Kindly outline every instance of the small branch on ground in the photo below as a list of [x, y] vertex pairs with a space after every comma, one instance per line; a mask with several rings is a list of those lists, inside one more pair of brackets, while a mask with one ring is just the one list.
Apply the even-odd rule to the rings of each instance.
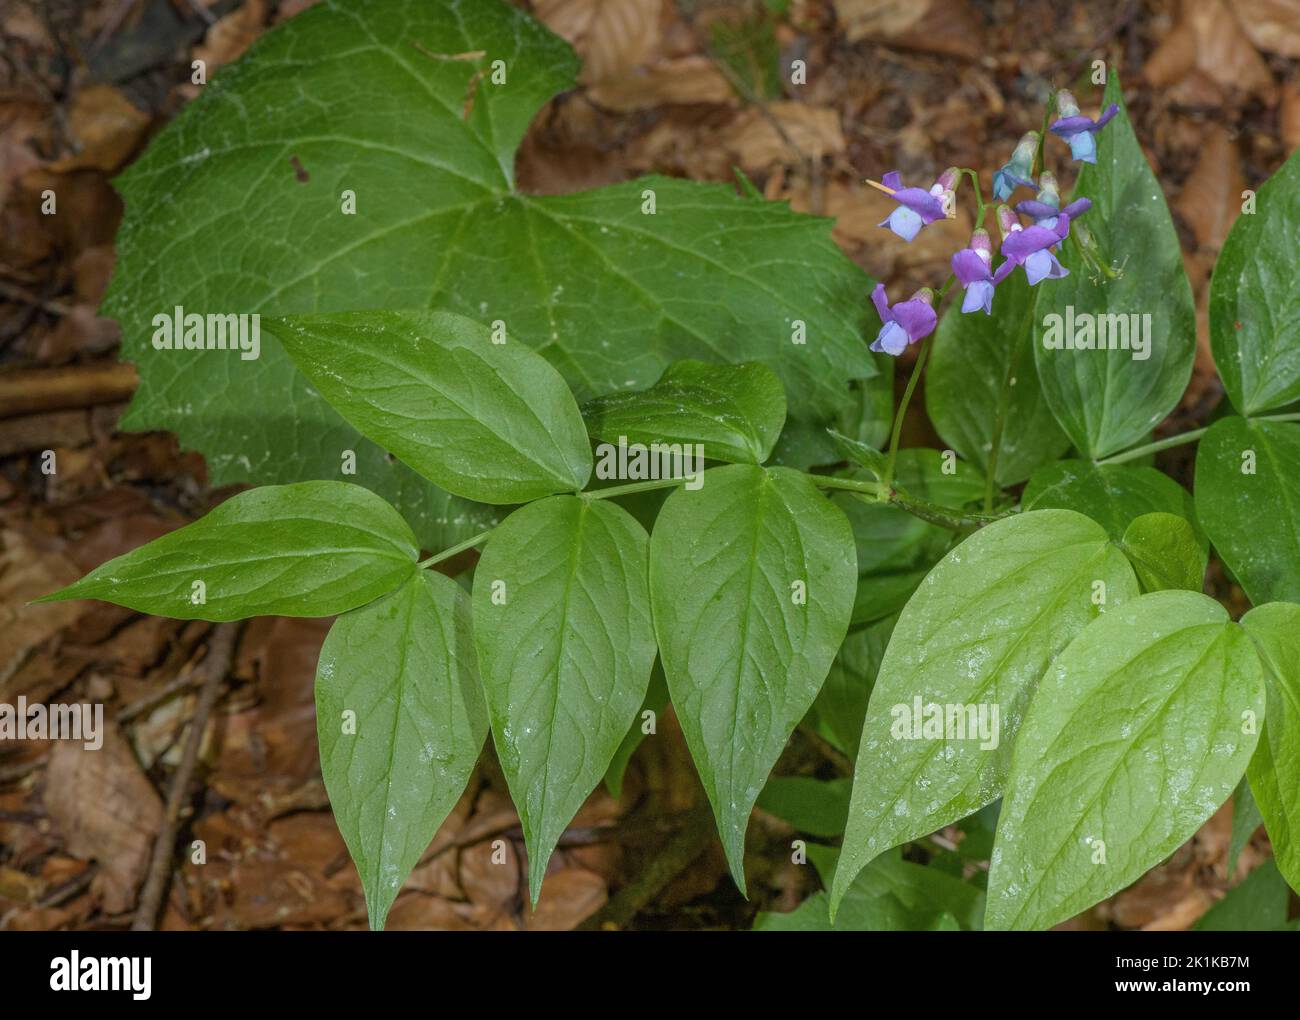
[[193, 671], [202, 687], [181, 761], [172, 779], [169, 789], [163, 826], [156, 839], [147, 876], [141, 891], [138, 907], [131, 930], [154, 930], [172, 872], [176, 841], [182, 811], [189, 798], [189, 788], [197, 763], [208, 719], [231, 669], [238, 637], [243, 628], [241, 623], [220, 624], [213, 632], [207, 656]]

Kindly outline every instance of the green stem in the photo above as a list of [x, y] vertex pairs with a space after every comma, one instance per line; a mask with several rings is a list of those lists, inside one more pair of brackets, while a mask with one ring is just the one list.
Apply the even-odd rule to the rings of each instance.
[[588, 499], [607, 499], [644, 491], [648, 491], [679, 486], [691, 480], [691, 477], [681, 476], [669, 478], [636, 482], [594, 490], [587, 490], [580, 494]]
[[841, 490], [879, 495], [889, 491], [888, 487], [882, 483], [833, 476], [806, 474], [818, 488]]
[[[1098, 466], [1119, 464], [1198, 440], [1209, 430], [1207, 426], [1133, 448], [1094, 462]], [[1260, 421], [1300, 422], [1300, 413], [1263, 416], [1252, 416], [1249, 420]]]
[[977, 172], [970, 168], [961, 168], [961, 173], [968, 176], [971, 180], [977, 205], [975, 228], [983, 228], [985, 217], [988, 206], [983, 199], [982, 188]]
[[430, 568], [484, 542], [492, 533], [494, 529], [488, 529], [464, 541], [430, 557], [418, 563], [418, 567], [422, 569]]
[[1031, 168], [1031, 176], [1036, 176], [1040, 174], [1043, 168], [1044, 158], [1045, 141], [1051, 121], [1051, 117], [1056, 105], [1056, 92], [1053, 91], [1046, 106], [1035, 155], [1034, 164]]
[[881, 481], [886, 490], [892, 489], [898, 448], [904, 418], [910, 401], [915, 390], [928, 355], [933, 334], [921, 340], [921, 347], [894, 420], [884, 476]]

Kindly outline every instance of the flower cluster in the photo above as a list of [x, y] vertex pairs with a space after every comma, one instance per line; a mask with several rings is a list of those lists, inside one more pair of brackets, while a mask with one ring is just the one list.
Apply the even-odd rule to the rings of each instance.
[[[995, 269], [992, 238], [982, 225], [985, 204], [978, 195], [980, 223], [973, 232], [967, 247], [953, 254], [951, 261], [953, 279], [963, 287], [962, 313], [981, 311], [990, 315], [996, 287], [1018, 267], [1023, 267], [1029, 285], [1069, 275], [1055, 254], [1070, 233], [1071, 224], [1091, 208], [1091, 200], [1082, 197], [1062, 207], [1056, 176], [1045, 170], [1033, 177], [1042, 142], [1040, 132], [1030, 131], [1021, 138], [1008, 161], [993, 174], [993, 201], [1006, 202], [1018, 187], [1035, 188], [1035, 197], [1010, 206], [999, 205], [996, 212], [1002, 261]], [[904, 186], [897, 170], [885, 174], [881, 182], [867, 182], [890, 196], [898, 205], [880, 225], [910, 243], [926, 225], [955, 216], [955, 193], [964, 172], [955, 167], [945, 170], [929, 188]], [[909, 298], [891, 305], [882, 283], [870, 295], [883, 324], [870, 349], [896, 356], [934, 330], [937, 320], [934, 291], [924, 287]], [[1059, 116], [1047, 130], [1068, 142], [1074, 160], [1096, 163], [1096, 133], [1118, 113], [1118, 104], [1112, 104], [1095, 120], [1081, 114], [1073, 95], [1063, 90], [1056, 94], [1055, 105]], [[1022, 215], [1033, 222], [1027, 226], [1021, 220]]]

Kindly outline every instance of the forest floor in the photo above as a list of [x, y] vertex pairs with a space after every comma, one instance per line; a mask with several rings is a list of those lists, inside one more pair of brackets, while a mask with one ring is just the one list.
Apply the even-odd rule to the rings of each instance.
[[[261, 618], [242, 628], [146, 617], [98, 602], [31, 607], [26, 602], [199, 515], [228, 493], [208, 488], [203, 461], [164, 433], [120, 433], [115, 426], [136, 384], [133, 368], [117, 361], [118, 326], [96, 313], [112, 267], [121, 205], [110, 181], [199, 90], [189, 82], [192, 59], [216, 69], [309, 0], [0, 0], [0, 700], [104, 703], [111, 724], [98, 754], [67, 741], [0, 744], [0, 929], [117, 928], [139, 919], [168, 929], [365, 927], [361, 889], [329, 810], [318, 767], [312, 689], [316, 656], [329, 621]], [[896, 168], [907, 181], [931, 180], [949, 164], [976, 167], [986, 182], [1024, 131], [1038, 126], [1051, 87], [1085, 83], [1095, 59], [1119, 69], [1135, 128], [1171, 204], [1198, 305], [1198, 368], [1163, 433], [1202, 425], [1222, 395], [1208, 355], [1205, 314], [1209, 272], [1246, 189], [1259, 186], [1300, 142], [1300, 0], [911, 0], [791, 0], [787, 3], [644, 0], [535, 0], [523, 5], [576, 45], [585, 62], [579, 85], [540, 113], [521, 151], [517, 176], [525, 191], [566, 192], [652, 173], [729, 182], [737, 165], [771, 198], [835, 218], [835, 238], [849, 255], [897, 294], [944, 279], [949, 255], [969, 236], [969, 217], [924, 232], [912, 246], [884, 242], [877, 225], [893, 205], [862, 182]], [[536, 913], [526, 908], [521, 869], [490, 866], [494, 840], [522, 859], [522, 832], [490, 752], [391, 913], [391, 928], [748, 927], [756, 910], [791, 910], [810, 890], [809, 869], [789, 864], [790, 829], [756, 813], [750, 902], [731, 884], [684, 746], [669, 718], [635, 756], [620, 800], [598, 789], [563, 838]], [[1137, 884], [1070, 923], [1074, 927], [1187, 929], [1226, 888], [1231, 809], [1224, 807], [1188, 844]], [[788, 773], [818, 769], [818, 749], [796, 738], [781, 765]], [[1193, 446], [1163, 454], [1160, 464], [1188, 485]], [[775, 72], [795, 58], [807, 61], [810, 80], [796, 90]], [[163, 903], [141, 895], [151, 873], [175, 871]], [[1238, 876], [1269, 852], [1260, 832], [1236, 865]], [[940, 444], [918, 415], [904, 444]], [[57, 187], [61, 215], [40, 216], [40, 193]], [[1218, 577], [1214, 591], [1236, 611], [1242, 594]], [[43, 451], [53, 449], [58, 473], [41, 472]], [[207, 863], [193, 863], [193, 843], [203, 841]]]

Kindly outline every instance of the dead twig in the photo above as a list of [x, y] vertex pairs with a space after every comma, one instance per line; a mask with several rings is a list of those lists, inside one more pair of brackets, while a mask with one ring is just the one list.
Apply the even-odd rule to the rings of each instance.
[[46, 370], [27, 370], [7, 372], [0, 380], [0, 419], [31, 413], [122, 402], [133, 393], [139, 381], [134, 365], [119, 362], [99, 363], [69, 366]]
[[176, 839], [180, 824], [180, 816], [189, 796], [189, 790], [209, 716], [222, 690], [223, 682], [230, 671], [238, 638], [243, 624], [231, 623], [218, 626], [213, 632], [208, 654], [194, 671], [201, 683], [201, 690], [181, 761], [172, 779], [168, 794], [165, 819], [154, 845], [148, 873], [141, 891], [138, 908], [131, 926], [133, 930], [154, 930], [173, 865]]

